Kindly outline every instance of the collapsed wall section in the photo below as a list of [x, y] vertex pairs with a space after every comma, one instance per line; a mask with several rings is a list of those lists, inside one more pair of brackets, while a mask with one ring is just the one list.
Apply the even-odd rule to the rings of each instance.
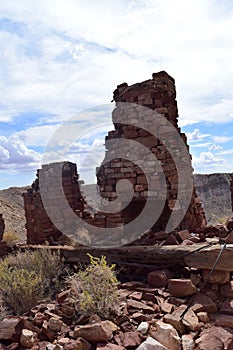
[[[64, 203], [60, 200], [60, 196], [58, 192], [58, 183], [61, 181], [65, 197], [70, 207], [76, 215], [81, 215], [84, 209], [84, 200], [81, 195], [78, 180], [76, 164], [69, 162], [64, 162], [60, 163], [54, 163], [42, 166], [42, 169], [37, 170], [37, 178], [29, 189], [23, 195], [26, 219], [27, 239], [27, 244], [39, 244], [47, 241], [51, 244], [59, 243], [63, 240], [62, 229], [62, 224], [67, 222], [67, 214]], [[46, 199], [52, 204], [49, 209], [50, 212], [46, 211], [45, 204], [42, 199], [40, 185], [43, 185], [43, 192], [46, 193]], [[55, 226], [54, 221], [58, 223], [60, 230]], [[56, 218], [52, 221], [51, 221], [50, 217]]]

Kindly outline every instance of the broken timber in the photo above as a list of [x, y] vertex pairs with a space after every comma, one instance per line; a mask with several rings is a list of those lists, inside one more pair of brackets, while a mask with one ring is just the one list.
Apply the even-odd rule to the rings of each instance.
[[[127, 264], [153, 265], [162, 267], [166, 267], [170, 264], [187, 266], [198, 269], [211, 269], [215, 262], [221, 249], [221, 245], [217, 244], [210, 247], [203, 248], [208, 244], [206, 243], [202, 245], [196, 244], [189, 246], [127, 246], [112, 248], [99, 248], [79, 246], [81, 247], [64, 246], [28, 245], [23, 248], [38, 249], [42, 249], [59, 250], [67, 263], [88, 263], [89, 261], [88, 253], [99, 258], [102, 255], [106, 256], [109, 263], [114, 262], [121, 264]], [[220, 259], [215, 269], [216, 270], [229, 271], [233, 271], [233, 244], [228, 244], [223, 251]], [[198, 251], [194, 251], [201, 247], [204, 249]]]

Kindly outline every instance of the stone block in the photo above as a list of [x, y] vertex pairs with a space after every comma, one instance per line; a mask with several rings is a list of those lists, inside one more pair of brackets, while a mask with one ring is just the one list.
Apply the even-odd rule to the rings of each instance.
[[169, 291], [173, 296], [178, 297], [183, 297], [190, 296], [198, 292], [195, 286], [190, 279], [171, 279], [169, 280], [168, 289]]

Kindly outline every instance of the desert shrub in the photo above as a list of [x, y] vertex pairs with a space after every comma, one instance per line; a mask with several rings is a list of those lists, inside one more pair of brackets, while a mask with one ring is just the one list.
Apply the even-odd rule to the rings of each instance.
[[12, 231], [7, 231], [5, 232], [4, 232], [3, 236], [3, 240], [10, 246], [12, 246], [15, 242], [19, 241], [19, 236], [16, 232]]
[[40, 299], [42, 295], [41, 286], [41, 276], [36, 275], [35, 271], [29, 271], [25, 269], [21, 268], [10, 268], [5, 260], [0, 265], [0, 291], [3, 304], [6, 309], [13, 313], [19, 314], [27, 311], [37, 303]]
[[118, 281], [116, 277], [115, 269], [115, 265], [108, 266], [105, 255], [100, 258], [94, 257], [89, 254], [88, 255], [90, 259], [90, 264], [86, 268], [82, 269], [73, 275], [68, 277], [68, 284], [71, 289], [70, 295], [77, 315], [81, 312], [89, 314], [97, 314], [102, 317], [109, 317], [114, 312], [119, 300], [117, 290]]
[[27, 269], [30, 271], [34, 271], [37, 275], [41, 276], [42, 283], [44, 288], [46, 292], [51, 292], [56, 291], [60, 286], [60, 281], [59, 277], [62, 273], [64, 269], [64, 266], [59, 252], [52, 252], [48, 249], [40, 249], [42, 250], [31, 251], [19, 252], [14, 255], [10, 255], [5, 259], [9, 266], [23, 269]]
[[55, 254], [48, 250], [42, 250], [38, 251], [20, 252], [14, 255], [10, 255], [0, 262], [0, 296], [2, 299], [3, 303], [7, 310], [14, 314], [19, 314], [28, 311], [40, 301], [43, 299], [47, 299], [57, 292], [60, 286], [60, 278], [58, 277], [62, 274], [63, 266], [58, 253]]

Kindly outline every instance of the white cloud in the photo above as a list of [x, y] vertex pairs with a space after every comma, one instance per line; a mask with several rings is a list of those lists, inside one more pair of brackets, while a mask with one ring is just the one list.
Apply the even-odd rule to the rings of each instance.
[[191, 145], [189, 146], [193, 149], [194, 148], [209, 148], [209, 147], [211, 144], [211, 142], [203, 142], [205, 143], [200, 142], [200, 143], [198, 142], [196, 143], [189, 144]]
[[223, 147], [219, 145], [213, 144], [211, 144], [208, 149], [211, 150], [219, 150], [223, 149]]
[[58, 124], [54, 125], [44, 125], [40, 126], [30, 127], [28, 129], [22, 130], [18, 132], [13, 133], [14, 138], [17, 139], [17, 138], [23, 142], [26, 146], [35, 147], [45, 147], [47, 143], [50, 138], [61, 124]]
[[224, 161], [224, 159], [222, 158], [216, 157], [213, 153], [209, 151], [210, 152], [201, 152], [199, 158], [196, 158], [195, 161], [196, 163], [200, 162], [198, 163], [208, 163], [212, 165], [215, 163], [218, 163]]
[[[168, 0], [162, 2], [158, 0], [141, 0], [137, 1], [123, 0], [116, 1], [110, 0], [91, 1], [87, 4], [85, 0], [57, 0], [55, 4], [48, 0], [33, 2], [29, 0], [11, 1], [1, 0], [0, 5], [1, 17], [10, 20], [4, 29], [0, 29], [0, 39], [2, 44], [0, 48], [1, 61], [0, 74], [0, 122], [11, 122], [12, 134], [9, 141], [1, 137], [0, 148], [0, 155], [5, 167], [23, 167], [23, 160], [30, 168], [39, 162], [40, 155], [31, 147], [44, 147], [60, 122], [86, 108], [110, 102], [112, 98], [112, 92], [117, 85], [125, 81], [130, 84], [150, 78], [153, 71], [165, 70], [176, 79], [178, 105], [180, 118], [179, 125], [193, 124], [202, 121], [221, 123], [233, 122], [233, 102], [232, 85], [233, 69], [232, 62], [233, 46], [232, 35], [233, 11], [228, 2], [192, 0]], [[218, 135], [214, 137], [196, 129], [191, 133], [186, 134], [193, 147], [205, 147], [211, 151], [219, 151], [222, 143], [233, 141], [231, 137]], [[193, 159], [200, 168], [204, 164], [225, 164], [222, 159], [207, 151]], [[23, 116], [27, 113], [31, 115], [30, 126], [23, 125], [21, 131], [14, 132], [14, 125], [19, 115]], [[93, 113], [78, 116], [82, 121], [98, 127], [98, 120]], [[81, 141], [76, 145], [76, 151], [82, 153], [88, 152], [88, 146]], [[33, 119], [34, 112], [47, 117]], [[53, 160], [59, 153], [50, 155]], [[95, 136], [92, 140], [99, 138]]]
[[188, 142], [194, 142], [202, 140], [205, 138], [207, 138], [212, 135], [208, 134], [202, 134], [199, 129], [195, 128], [193, 132], [187, 132], [186, 134]]
[[222, 172], [224, 168], [224, 167], [227, 163], [226, 159], [225, 158], [218, 155], [214, 155], [211, 151], [206, 151], [208, 152], [202, 152], [197, 156], [193, 155], [192, 157], [192, 161], [194, 169], [195, 169], [195, 173], [203, 173]]
[[10, 154], [8, 150], [0, 145], [0, 156], [1, 162], [5, 162], [9, 160], [10, 156]]
[[224, 150], [220, 152], [218, 152], [218, 155], [228, 155], [233, 154], [233, 149], [227, 149], [229, 150]]
[[[2, 88], [7, 85], [1, 99], [5, 107], [2, 114], [4, 118], [14, 117], [16, 113], [38, 107], [42, 110], [62, 116], [71, 115], [84, 106], [110, 101], [113, 88], [125, 80], [130, 83], [149, 78], [153, 71], [164, 69], [176, 78], [181, 119], [181, 124], [206, 120], [225, 121], [233, 120], [232, 112], [233, 108], [231, 85], [233, 70], [231, 60], [233, 49], [231, 34], [233, 13], [229, 8], [216, 1], [181, 1], [169, 0], [163, 2], [155, 0], [140, 1], [136, 4], [126, 0], [112, 1], [102, 0], [97, 3], [93, 1], [88, 5], [85, 1], [65, 0], [58, 0], [55, 7], [50, 0], [44, 0], [36, 3], [26, 0], [12, 3], [2, 1], [0, 5], [1, 15], [25, 26], [23, 35], [19, 36], [12, 33], [1, 32], [3, 60], [1, 64], [5, 72], [5, 77], [2, 82]], [[227, 74], [222, 74], [220, 67], [227, 67]]]
[[214, 136], [213, 138], [214, 142], [219, 143], [226, 143], [232, 140], [233, 140], [233, 137], [225, 136]]
[[40, 166], [41, 155], [35, 151], [31, 149], [27, 148], [23, 142], [17, 138], [13, 136], [8, 138], [0, 136], [0, 158], [1, 156], [0, 170], [6, 169], [15, 170], [19, 170], [26, 171], [38, 168], [39, 164]]

